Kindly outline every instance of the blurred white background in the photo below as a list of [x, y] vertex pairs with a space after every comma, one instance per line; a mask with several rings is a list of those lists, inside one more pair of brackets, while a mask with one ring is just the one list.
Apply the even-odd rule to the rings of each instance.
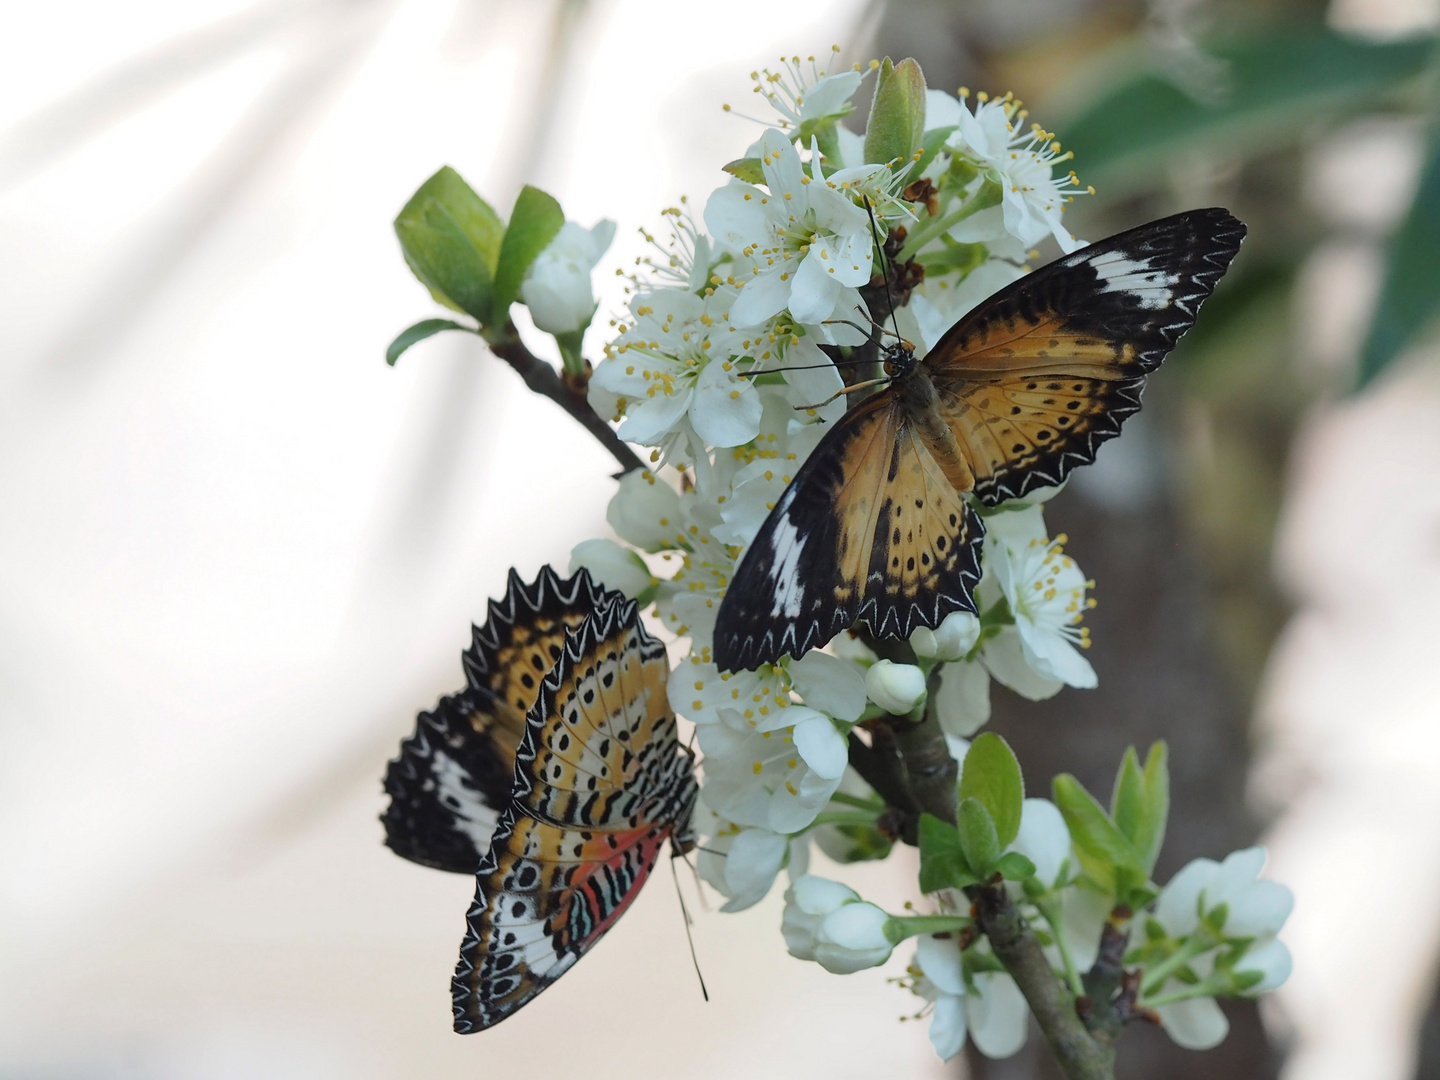
[[[448, 162], [504, 213], [527, 180], [556, 194], [573, 220], [617, 219], [618, 242], [601, 266], [602, 313], [621, 306], [614, 268], [633, 263], [638, 237], [681, 192], [702, 199], [754, 132], [719, 105], [744, 100], [747, 72], [785, 52], [867, 48], [870, 5], [861, 0], [731, 0], [722, 7], [660, 0], [143, 0], [118, 6], [75, 0], [6, 10], [0, 42], [0, 806], [0, 1075], [11, 1077], [298, 1078], [503, 1075], [637, 1077], [947, 1076], [922, 1033], [894, 1023], [913, 1001], [872, 973], [839, 980], [783, 954], [777, 896], [740, 917], [699, 916], [695, 942], [714, 1001], [700, 1002], [673, 889], [663, 871], [605, 942], [532, 1009], [479, 1038], [451, 1035], [448, 984], [473, 883], [406, 864], [381, 847], [379, 775], [417, 711], [460, 684], [459, 651], [512, 564], [528, 575], [603, 528], [612, 461], [471, 338], [435, 337], [387, 369], [384, 344], [433, 306], [402, 262], [389, 223], [418, 183]], [[1432, 618], [1440, 599], [1440, 382], [1420, 358], [1357, 401], [1320, 409], [1295, 454], [1277, 570], [1299, 608], [1275, 655], [1258, 705], [1264, 755], [1254, 788], [1277, 816], [1272, 873], [1300, 896], [1288, 937], [1297, 969], [1270, 1020], [1294, 1045], [1288, 1080], [1409, 1080], [1440, 939], [1440, 702]], [[1356, 215], [1345, 246], [1323, 250], [1306, 271], [1320, 365], [1353, 350], [1378, 267], [1377, 245], [1414, 178], [1416, 131], [1332, 140], [1315, 166], [1314, 203]], [[1343, 0], [1332, 21], [1368, 33], [1434, 25], [1433, 4]], [[867, 897], [899, 905], [914, 867], [902, 856], [862, 876]], [[1408, 901], [1378, 930], [1371, 896], [1343, 884], [1358, 859], [1382, 893]]]
[[[854, 39], [861, 3], [742, 0], [719, 16], [701, 5], [429, 0], [301, 0], [253, 3], [152, 0], [131, 4], [61, 3], [8, 10], [0, 46], [0, 323], [0, 1021], [0, 1075], [58, 1077], [380, 1077], [583, 1072], [591, 1076], [869, 1076], [885, 1061], [921, 1076], [941, 1071], [921, 1031], [897, 1040], [895, 1019], [911, 1000], [876, 976], [840, 981], [783, 954], [777, 899], [739, 918], [700, 917], [696, 945], [715, 1001], [701, 1002], [669, 874], [663, 872], [607, 941], [533, 1009], [478, 1039], [451, 1034], [448, 983], [474, 882], [409, 865], [381, 847], [379, 775], [417, 711], [460, 684], [459, 652], [512, 563], [528, 576], [547, 560], [564, 568], [575, 540], [603, 532], [613, 461], [471, 339], [433, 338], [388, 370], [384, 344], [434, 305], [403, 264], [389, 222], [420, 181], [443, 162], [454, 165], [504, 213], [524, 181], [545, 186], [577, 221], [617, 218], [621, 237], [597, 276], [607, 310], [621, 306], [613, 270], [638, 252], [634, 231], [685, 192], [703, 196], [754, 135], [719, 105], [748, 91], [747, 71], [784, 50]], [[910, 866], [895, 864], [873, 886], [899, 903]]]

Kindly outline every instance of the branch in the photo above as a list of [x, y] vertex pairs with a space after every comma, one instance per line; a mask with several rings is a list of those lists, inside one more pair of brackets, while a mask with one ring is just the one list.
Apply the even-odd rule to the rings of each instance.
[[990, 941], [993, 951], [1019, 987], [1046, 1038], [1061, 1069], [1069, 1080], [1114, 1080], [1114, 1049], [1110, 1042], [1091, 1033], [1077, 1011], [1075, 998], [1051, 969], [1035, 934], [1030, 930], [1002, 882], [991, 882], [966, 890], [976, 907], [977, 924]]
[[616, 460], [624, 472], [645, 467], [637, 455], [590, 406], [584, 392], [584, 379], [564, 379], [555, 368], [532, 354], [524, 344], [512, 322], [507, 322], [501, 334], [493, 338], [487, 336], [485, 340], [494, 354], [509, 364], [521, 377], [529, 389], [554, 401], [591, 433]]
[[[975, 907], [978, 928], [987, 936], [995, 954], [1021, 990], [1067, 1080], [1114, 1080], [1113, 1032], [1092, 1029], [1081, 1016], [1073, 993], [1052, 971], [1034, 932], [1029, 928], [1002, 881], [996, 880], [966, 890]], [[902, 837], [912, 844], [919, 812], [928, 812], [952, 824], [956, 820], [957, 770], [931, 703], [937, 697], [933, 681], [924, 711], [918, 718], [891, 717], [869, 723], [873, 743], [868, 747], [852, 732], [850, 739], [850, 759], [857, 771], [903, 817]], [[915, 662], [907, 643], [863, 637], [867, 645], [896, 662]], [[1116, 986], [1122, 977], [1117, 956], [1114, 961]], [[1090, 974], [1109, 978], [1110, 968]], [[1123, 956], [1124, 942], [1122, 937], [1118, 956]], [[939, 664], [931, 675], [938, 678]], [[1115, 996], [1112, 988], [1106, 1002]]]

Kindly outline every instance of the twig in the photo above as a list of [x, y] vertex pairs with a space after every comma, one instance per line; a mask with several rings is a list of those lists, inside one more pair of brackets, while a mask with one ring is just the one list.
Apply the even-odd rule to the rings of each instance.
[[[988, 938], [995, 955], [1012, 976], [1038, 1022], [1064, 1075], [1071, 1080], [1114, 1080], [1114, 1038], [1109, 1031], [1092, 1031], [1077, 1009], [1077, 999], [1066, 984], [1053, 973], [1034, 932], [1029, 928], [1002, 881], [998, 879], [966, 890], [976, 909], [977, 926]], [[872, 742], [868, 747], [852, 732], [850, 739], [850, 762], [902, 819], [902, 838], [913, 844], [919, 814], [926, 811], [952, 824], [956, 819], [956, 764], [950, 755], [933, 706], [936, 687], [932, 682], [926, 706], [917, 718], [892, 717], [868, 722]], [[880, 655], [897, 662], [914, 662], [914, 655], [904, 641], [863, 638]], [[1121, 936], [1115, 960], [1116, 987], [1121, 986], [1124, 941]], [[1116, 994], [1113, 987], [1105, 1000], [1109, 1005]]]
[[507, 322], [502, 333], [494, 337], [486, 336], [486, 341], [493, 353], [506, 362], [520, 375], [529, 389], [553, 400], [592, 434], [620, 465], [624, 472], [645, 467], [643, 463], [630, 447], [616, 435], [607, 422], [590, 407], [584, 391], [584, 379], [573, 380], [577, 385], [562, 377], [553, 366], [543, 361], [530, 352], [521, 339], [513, 323]]
[[1037, 939], [1026, 923], [1002, 882], [996, 881], [973, 887], [966, 892], [976, 904], [977, 924], [990, 941], [993, 951], [1015, 981], [1040, 1026], [1064, 1075], [1071, 1080], [1114, 1080], [1114, 1048], [1109, 1041], [1096, 1037], [1081, 1020], [1072, 992], [1053, 973]]

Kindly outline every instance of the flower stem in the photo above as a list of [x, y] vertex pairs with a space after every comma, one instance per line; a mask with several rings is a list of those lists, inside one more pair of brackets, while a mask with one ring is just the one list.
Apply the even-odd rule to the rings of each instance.
[[[1013, 978], [1039, 1024], [1066, 1080], [1114, 1080], [1114, 1047], [1107, 1034], [1090, 1031], [1078, 1013], [1073, 989], [1054, 974], [1035, 934], [1026, 923], [1002, 881], [997, 880], [965, 890], [975, 907], [976, 925], [988, 938], [995, 956]], [[956, 819], [956, 767], [932, 707], [917, 722], [895, 717], [872, 728], [872, 746], [867, 746], [851, 732], [850, 761], [888, 803], [909, 819], [905, 830], [910, 831], [922, 810], [953, 824]], [[915, 662], [905, 642], [866, 638], [867, 644], [904, 662]]]
[[942, 217], [926, 220], [909, 235], [895, 261], [902, 263], [913, 257], [924, 245], [973, 214], [1000, 204], [1002, 200], [1002, 192], [998, 184], [988, 180], [969, 201]]
[[551, 399], [588, 430], [615, 459], [624, 472], [645, 467], [637, 455], [590, 406], [584, 392], [585, 376], [560, 377], [553, 366], [533, 355], [523, 343], [513, 323], [508, 321], [502, 329], [485, 333], [485, 339], [492, 352], [511, 366], [521, 377], [529, 389]]
[[1055, 902], [1051, 900], [1035, 901], [1035, 906], [1045, 920], [1050, 929], [1061, 958], [1064, 969], [1066, 981], [1072, 993], [1078, 998], [1085, 993], [1084, 987], [1063, 929], [1061, 912], [1055, 911]]
[[1163, 961], [1146, 968], [1141, 987], [1142, 996], [1163, 985], [1166, 979], [1187, 965], [1192, 960], [1214, 946], [1214, 942], [1206, 940], [1204, 936], [1198, 933], [1186, 941], [1181, 947]]

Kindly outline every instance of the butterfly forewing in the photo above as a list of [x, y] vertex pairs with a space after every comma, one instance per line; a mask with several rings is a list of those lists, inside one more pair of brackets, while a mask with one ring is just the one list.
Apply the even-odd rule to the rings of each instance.
[[664, 645], [643, 630], [635, 604], [613, 596], [567, 636], [559, 659], [542, 684], [517, 752], [514, 797], [478, 870], [476, 894], [453, 984], [456, 1031], [472, 1033], [499, 1022], [548, 986], [603, 935], [636, 896], [667, 837], [682, 850], [691, 845], [690, 819], [697, 792], [690, 757], [680, 746], [666, 696], [668, 666]]
[[975, 473], [974, 495], [989, 506], [1062, 481], [1074, 467], [1092, 462], [1099, 444], [1119, 433], [1122, 420], [1139, 408], [1144, 376], [1155, 369], [1194, 322], [1201, 302], [1209, 296], [1238, 250], [1246, 228], [1224, 209], [1212, 208], [1175, 215], [1108, 238], [1057, 261], [1001, 290], [948, 331], [923, 360], [923, 368], [934, 384], [943, 414]]
[[414, 733], [402, 742], [399, 756], [390, 762], [383, 782], [392, 802], [382, 816], [388, 846], [407, 859], [451, 872], [472, 873], [488, 850], [497, 819], [510, 802], [518, 747], [525, 731], [527, 713], [539, 695], [541, 681], [560, 656], [567, 630], [582, 623], [607, 594], [584, 571], [563, 580], [547, 565], [532, 584], [525, 584], [512, 569], [504, 598], [490, 603], [486, 624], [474, 628], [471, 646], [462, 654], [468, 687], [442, 699], [433, 711], [419, 714]]
[[879, 634], [907, 635], [919, 624], [931, 625], [955, 610], [972, 610], [982, 530], [892, 395], [878, 394], [844, 416], [799, 471], [749, 548], [728, 589], [715, 624], [715, 657], [722, 670], [752, 669], [786, 654], [799, 656], [863, 619]]

